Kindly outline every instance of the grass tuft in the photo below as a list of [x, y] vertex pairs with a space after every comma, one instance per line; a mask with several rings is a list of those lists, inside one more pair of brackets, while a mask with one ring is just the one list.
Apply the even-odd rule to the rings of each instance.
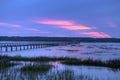
[[47, 64], [44, 64], [40, 65], [28, 65], [21, 68], [21, 71], [26, 71], [35, 72], [39, 72], [43, 73], [49, 71], [52, 67], [52, 65]]

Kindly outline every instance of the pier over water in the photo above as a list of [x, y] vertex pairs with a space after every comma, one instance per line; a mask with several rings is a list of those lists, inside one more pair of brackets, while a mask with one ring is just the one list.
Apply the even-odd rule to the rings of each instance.
[[40, 42], [26, 41], [28, 42], [24, 41], [8, 41], [4, 42], [6, 41], [1, 41], [0, 44], [0, 53], [7, 52], [19, 51], [33, 49], [42, 48], [56, 46], [62, 46], [72, 44], [78, 44], [75, 42]]

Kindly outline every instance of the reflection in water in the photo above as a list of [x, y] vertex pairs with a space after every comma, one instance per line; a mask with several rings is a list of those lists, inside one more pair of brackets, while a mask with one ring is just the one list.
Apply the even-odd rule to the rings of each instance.
[[[0, 80], [92, 80], [94, 79], [89, 76], [86, 76], [82, 75], [76, 76], [72, 70], [67, 70], [69, 69], [64, 70], [60, 70], [53, 68], [55, 69], [52, 69], [46, 73], [42, 73], [44, 74], [37, 72], [23, 72], [19, 70], [21, 69], [16, 69], [10, 68], [12, 69], [6, 69], [1, 71], [0, 74]], [[97, 80], [96, 78], [95, 80]]]

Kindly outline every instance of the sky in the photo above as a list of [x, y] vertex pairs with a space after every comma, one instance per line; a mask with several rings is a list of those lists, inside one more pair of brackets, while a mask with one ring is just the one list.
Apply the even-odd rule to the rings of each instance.
[[120, 0], [0, 0], [0, 36], [35, 36], [54, 37], [83, 37], [102, 38], [120, 38]]

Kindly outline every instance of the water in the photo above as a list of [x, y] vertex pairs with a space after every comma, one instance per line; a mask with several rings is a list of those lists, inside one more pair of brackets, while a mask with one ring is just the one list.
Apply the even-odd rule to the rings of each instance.
[[35, 49], [31, 50], [21, 51], [13, 52], [1, 53], [1, 55], [17, 56], [30, 57], [36, 57], [40, 56], [49, 57], [67, 57], [78, 58], [82, 59], [81, 58], [85, 59], [89, 58], [96, 59], [104, 60], [115, 59], [120, 59], [120, 43], [80, 43], [80, 45], [72, 46], [71, 45], [65, 46], [52, 47], [46, 48]]
[[[86, 66], [72, 66], [64, 65], [59, 62], [48, 62], [50, 63], [44, 62], [38, 62], [37, 64], [41, 64], [45, 63], [46, 64], [50, 64], [54, 66], [46, 73], [38, 73], [34, 72], [34, 73], [27, 72], [23, 72], [19, 69], [22, 67], [26, 64], [27, 65], [31, 64], [35, 64], [34, 62], [26, 62], [22, 61], [24, 62], [17, 62], [22, 64], [13, 67], [7, 68], [3, 70], [0, 70], [0, 80], [120, 80], [120, 70], [117, 70], [105, 67]], [[61, 46], [45, 48], [22, 51], [14, 52], [1, 53], [1, 55], [15, 56], [32, 57], [44, 56], [45, 57], [67, 57], [87, 59], [89, 58], [103, 60], [116, 59], [120, 59], [120, 43], [81, 43], [77, 45], [75, 45]]]

